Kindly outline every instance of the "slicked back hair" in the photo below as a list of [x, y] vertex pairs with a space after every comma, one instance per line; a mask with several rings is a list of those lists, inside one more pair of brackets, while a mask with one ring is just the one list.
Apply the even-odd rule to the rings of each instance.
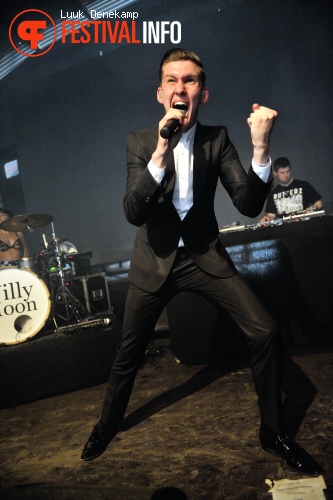
[[187, 60], [191, 61], [197, 65], [200, 69], [199, 78], [203, 88], [205, 84], [206, 77], [202, 62], [198, 55], [196, 53], [180, 48], [174, 48], [176, 49], [171, 49], [165, 53], [160, 64], [159, 73], [159, 79], [162, 83], [163, 69], [166, 64], [170, 62], [182, 60]]

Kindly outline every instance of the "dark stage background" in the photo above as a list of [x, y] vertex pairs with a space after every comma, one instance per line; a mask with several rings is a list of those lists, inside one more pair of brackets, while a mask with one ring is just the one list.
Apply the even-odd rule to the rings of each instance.
[[[80, 252], [89, 250], [93, 252], [92, 264], [108, 262], [129, 258], [135, 229], [127, 223], [123, 214], [122, 203], [126, 180], [126, 136], [131, 131], [157, 124], [163, 112], [156, 99], [158, 65], [164, 52], [174, 46], [169, 42], [163, 44], [79, 45], [58, 43], [44, 57], [28, 58], [0, 81], [1, 117], [0, 147], [3, 163], [9, 155], [17, 154], [23, 198], [14, 196], [11, 183], [0, 177], [3, 203], [17, 213], [43, 213], [52, 215], [57, 236], [72, 241]], [[226, 124], [246, 169], [251, 159], [251, 145], [246, 120], [254, 101], [277, 109], [279, 113], [271, 145], [271, 157], [287, 156], [292, 163], [294, 176], [310, 181], [323, 196], [326, 210], [330, 212], [333, 206], [331, 161], [333, 154], [331, 135], [333, 128], [332, 73], [332, 17], [330, 1], [280, 0], [211, 0], [155, 1], [139, 0], [120, 10], [138, 11], [138, 38], [143, 21], [180, 21], [182, 28], [181, 46], [198, 52], [204, 62], [211, 96], [207, 105], [202, 108], [200, 120], [208, 124]], [[236, 212], [225, 192], [221, 190], [215, 204], [220, 226], [236, 222], [254, 223]], [[73, 2], [32, 1], [7, 3], [7, 22], [24, 7], [50, 9], [78, 10]], [[33, 253], [41, 248], [43, 232], [51, 237], [51, 226], [27, 235]], [[2, 36], [2, 53], [12, 50], [8, 40]], [[2, 33], [9, 27], [2, 25]]]

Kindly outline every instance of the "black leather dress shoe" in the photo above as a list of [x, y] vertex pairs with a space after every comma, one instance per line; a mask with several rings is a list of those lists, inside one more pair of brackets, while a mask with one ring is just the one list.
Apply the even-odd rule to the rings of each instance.
[[116, 435], [117, 431], [116, 429], [111, 430], [107, 429], [105, 425], [100, 422], [95, 425], [91, 434], [87, 442], [84, 447], [83, 451], [81, 455], [81, 459], [85, 461], [93, 460], [102, 454], [106, 449], [112, 438]]
[[284, 437], [276, 436], [275, 441], [265, 440], [261, 435], [260, 440], [261, 447], [265, 451], [280, 456], [291, 469], [297, 472], [311, 476], [318, 476], [322, 474], [323, 470], [319, 464], [302, 448], [291, 439]]

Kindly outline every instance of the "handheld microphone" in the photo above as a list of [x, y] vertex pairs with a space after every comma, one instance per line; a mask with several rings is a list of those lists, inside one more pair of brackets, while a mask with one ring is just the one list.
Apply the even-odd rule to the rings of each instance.
[[[170, 139], [180, 126], [180, 123], [178, 119], [168, 119], [166, 123], [162, 128], [160, 132], [161, 137], [165, 139]], [[179, 104], [175, 104], [174, 109], [181, 109], [185, 114], [188, 108], [185, 103], [183, 104], [177, 103]]]
[[179, 129], [180, 123], [178, 119], [169, 119], [163, 127], [160, 132], [161, 137], [165, 139], [170, 139], [174, 133]]

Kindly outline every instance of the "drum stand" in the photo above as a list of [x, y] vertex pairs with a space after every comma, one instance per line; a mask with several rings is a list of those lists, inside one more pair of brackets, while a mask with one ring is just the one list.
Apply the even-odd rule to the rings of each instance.
[[[57, 329], [58, 327], [56, 317], [66, 321], [66, 323], [75, 321], [78, 322], [83, 319], [82, 314], [87, 316], [88, 313], [80, 302], [71, 292], [66, 284], [65, 271], [62, 261], [62, 253], [59, 246], [59, 240], [55, 235], [53, 222], [52, 224], [52, 233], [55, 249], [54, 253], [55, 255], [57, 272], [56, 273], [60, 280], [60, 286], [57, 282], [58, 287], [56, 288], [54, 294], [53, 284], [51, 284], [52, 290], [51, 296], [53, 303], [53, 321]], [[72, 279], [72, 269], [70, 279]]]

